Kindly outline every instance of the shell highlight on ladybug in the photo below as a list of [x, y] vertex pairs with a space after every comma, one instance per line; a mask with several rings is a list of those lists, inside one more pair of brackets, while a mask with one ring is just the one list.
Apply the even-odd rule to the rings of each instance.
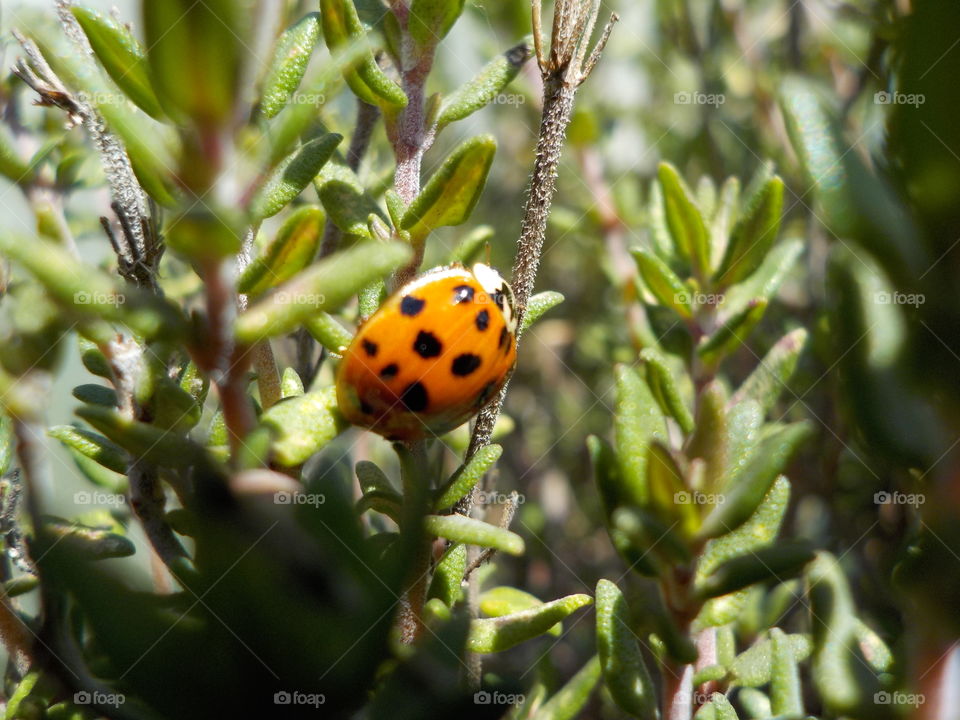
[[382, 435], [391, 440], [412, 441], [453, 430], [474, 415], [503, 386], [516, 361], [516, 319], [513, 293], [507, 282], [491, 267], [477, 263], [470, 269], [457, 265], [432, 269], [396, 291], [360, 328], [344, 354], [337, 373], [336, 385], [339, 408], [348, 421]]

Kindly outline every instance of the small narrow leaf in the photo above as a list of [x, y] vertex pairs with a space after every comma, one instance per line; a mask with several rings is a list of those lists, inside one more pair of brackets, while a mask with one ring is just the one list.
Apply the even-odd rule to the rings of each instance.
[[321, 36], [320, 13], [310, 13], [282, 33], [278, 40], [263, 85], [260, 110], [266, 118], [272, 118], [280, 112], [297, 89], [306, 71], [311, 55]]
[[520, 332], [525, 331], [549, 310], [563, 302], [564, 296], [560, 293], [552, 291], [548, 291], [536, 294], [529, 298], [525, 312], [521, 323]]
[[128, 467], [128, 459], [123, 450], [115, 443], [96, 433], [69, 425], [59, 425], [48, 428], [47, 434], [86, 457], [117, 473], [126, 474]]
[[128, 538], [100, 527], [90, 527], [83, 524], [49, 516], [43, 516], [44, 529], [57, 543], [87, 559], [96, 560], [132, 556], [135, 552], [135, 546]]
[[434, 511], [438, 512], [451, 507], [470, 492], [484, 475], [496, 462], [502, 454], [502, 446], [495, 444], [489, 444], [481, 448], [463, 465], [454, 474], [442, 488], [438, 490], [438, 496], [434, 503]]
[[461, 598], [463, 582], [467, 564], [467, 548], [465, 544], [457, 543], [448, 548], [436, 566], [428, 593], [428, 597], [440, 599], [446, 606], [451, 607]]
[[357, 175], [348, 166], [335, 159], [326, 165], [315, 183], [320, 199], [330, 218], [339, 229], [349, 236], [362, 237], [370, 237], [369, 224], [369, 215], [374, 214], [385, 220], [382, 211], [371, 194], [366, 191]]
[[692, 300], [690, 291], [687, 287], [662, 260], [648, 250], [641, 248], [635, 248], [631, 251], [636, 260], [645, 285], [660, 303], [674, 310], [684, 319], [690, 319], [692, 315]]
[[457, 542], [484, 547], [493, 548], [511, 555], [521, 555], [524, 551], [524, 543], [521, 537], [505, 529], [462, 515], [455, 514], [451, 515], [429, 515], [424, 520], [424, 526], [426, 531], [433, 535]]
[[648, 447], [647, 472], [650, 497], [649, 509], [666, 527], [674, 529], [680, 537], [690, 537], [695, 534], [700, 524], [700, 512], [692, 495], [688, 490], [683, 473], [669, 449], [661, 441], [652, 441]]
[[784, 469], [800, 444], [811, 434], [812, 427], [806, 422], [797, 422], [778, 428], [762, 440], [755, 455], [737, 476], [733, 478], [725, 490], [725, 500], [705, 519], [699, 534], [701, 538], [711, 538], [731, 531], [747, 521], [760, 504], [776, 478]]
[[630, 612], [623, 594], [614, 583], [601, 578], [596, 588], [597, 636], [598, 653], [606, 686], [619, 707], [632, 716], [644, 720], [654, 720], [657, 716], [657, 695], [630, 624]]
[[450, 123], [467, 117], [492, 102], [515, 77], [530, 56], [531, 49], [529, 43], [525, 42], [510, 49], [490, 62], [474, 77], [444, 99], [439, 111], [437, 119], [438, 131]]
[[[387, 76], [379, 66], [371, 50], [365, 53], [343, 73], [347, 83], [358, 98], [387, 110], [402, 108], [407, 104], [407, 98], [401, 87]], [[366, 33], [361, 23], [353, 0], [321, 0], [320, 5], [324, 38], [328, 47], [332, 52], [345, 46], [349, 43], [365, 40]]]
[[[101, 407], [87, 405], [77, 409], [76, 414], [89, 423], [117, 445], [128, 451], [135, 457], [141, 457], [155, 464], [170, 467], [186, 467], [203, 464], [207, 461], [202, 448], [184, 437], [142, 422], [128, 419], [115, 410]], [[117, 469], [115, 465], [109, 469]]]
[[413, 201], [402, 218], [400, 229], [409, 231], [412, 238], [416, 239], [425, 237], [435, 228], [448, 225], [459, 225], [468, 219], [482, 192], [496, 149], [496, 142], [492, 136], [482, 135], [468, 139], [455, 148], [436, 172], [431, 176], [418, 196]]
[[264, 249], [244, 270], [237, 281], [238, 291], [251, 296], [257, 296], [288, 279], [308, 266], [316, 256], [323, 230], [324, 214], [320, 208], [312, 205], [308, 205], [297, 209], [288, 216], [274, 238]]
[[701, 390], [698, 404], [696, 428], [686, 448], [687, 458], [699, 458], [705, 462], [703, 492], [713, 494], [718, 492], [727, 468], [728, 451], [727, 402], [726, 394], [722, 384], [718, 381], [712, 381]]
[[[762, 639], [750, 648], [737, 656], [731, 666], [731, 675], [739, 685], [746, 687], [762, 687], [771, 681], [773, 666], [773, 642], [769, 639]], [[789, 634], [780, 639], [784, 652], [789, 652], [795, 662], [802, 662], [810, 656], [812, 649], [812, 644], [809, 636], [802, 634]]]
[[335, 310], [363, 288], [405, 262], [410, 256], [410, 247], [396, 243], [389, 245], [368, 241], [339, 252], [310, 266], [259, 300], [237, 319], [235, 326], [236, 337], [240, 342], [251, 344], [271, 336], [283, 334], [295, 329], [301, 322], [318, 312]]
[[305, 391], [302, 380], [296, 370], [290, 366], [284, 369], [281, 379], [281, 397], [284, 399], [303, 395]]
[[122, 91], [141, 109], [155, 119], [163, 119], [165, 114], [152, 86], [146, 52], [129, 28], [113, 19], [83, 6], [71, 5], [70, 10], [81, 26], [95, 54], [108, 74]]
[[588, 701], [601, 676], [601, 666], [598, 655], [594, 657], [579, 671], [553, 696], [534, 714], [531, 720], [574, 720]]
[[696, 274], [703, 278], [710, 267], [710, 249], [708, 232], [702, 215], [692, 195], [675, 168], [668, 163], [660, 163], [658, 170], [658, 177], [663, 193], [664, 212], [667, 224], [675, 245], [681, 256], [689, 260]]
[[522, 611], [496, 618], [478, 619], [471, 622], [467, 643], [467, 647], [471, 652], [484, 653], [501, 652], [527, 640], [540, 636], [578, 609], [592, 603], [593, 599], [589, 595], [575, 594]]
[[321, 312], [304, 320], [304, 324], [309, 333], [325, 348], [335, 354], [341, 355], [353, 340], [353, 335], [328, 313]]
[[280, 162], [256, 192], [250, 202], [250, 215], [257, 220], [273, 216], [300, 194], [305, 187], [312, 182], [323, 166], [330, 158], [343, 137], [335, 133], [329, 133], [309, 141]]
[[335, 388], [329, 387], [321, 391], [313, 392], [280, 401], [261, 415], [261, 427], [269, 428], [273, 437], [272, 452], [274, 460], [285, 467], [292, 467], [302, 463], [336, 437], [344, 428], [346, 424], [337, 408]]
[[709, 365], [715, 365], [728, 355], [746, 343], [746, 339], [762, 318], [768, 305], [768, 300], [764, 298], [757, 298], [749, 303], [743, 310], [731, 316], [716, 330], [697, 347], [697, 354]]
[[770, 411], [793, 374], [807, 338], [807, 330], [798, 328], [780, 339], [765, 356], [732, 397], [730, 403], [737, 404], [749, 398], [758, 402], [764, 414]]
[[741, 216], [734, 227], [724, 258], [716, 275], [715, 282], [721, 287], [729, 286], [747, 277], [757, 269], [775, 242], [780, 225], [783, 206], [784, 182], [779, 176], [774, 176], [753, 196], [749, 198]]
[[814, 556], [813, 550], [807, 542], [793, 542], [757, 549], [725, 562], [696, 585], [696, 595], [703, 600], [734, 592], [755, 583], [770, 580], [782, 580], [795, 576]]
[[422, 48], [433, 49], [448, 32], [462, 12], [466, 0], [412, 0], [409, 10], [408, 29], [410, 35], [414, 42]]
[[777, 715], [800, 717], [804, 715], [802, 692], [797, 664], [794, 654], [785, 634], [779, 628], [773, 627], [770, 632], [772, 644], [771, 688], [770, 693], [772, 712]]
[[[542, 606], [543, 602], [533, 595], [517, 588], [506, 586], [499, 586], [481, 593], [479, 600], [479, 607], [482, 614], [487, 617], [500, 617]], [[562, 634], [562, 623], [558, 623], [547, 631], [551, 636], [558, 637]]]
[[654, 439], [666, 440], [666, 427], [662, 413], [648, 386], [632, 368], [622, 365], [617, 367], [617, 397], [614, 427], [617, 445], [617, 454], [622, 472], [623, 486], [619, 494], [627, 502], [643, 507], [649, 500], [646, 471], [647, 446]]
[[360, 485], [361, 491], [365, 494], [375, 490], [395, 492], [393, 486], [383, 471], [375, 464], [369, 461], [361, 461], [356, 464], [355, 471]]
[[663, 355], [653, 348], [644, 348], [640, 354], [640, 359], [644, 362], [647, 373], [646, 379], [663, 411], [673, 417], [685, 433], [691, 432], [694, 428], [694, 421], [687, 404], [682, 397], [676, 380]]

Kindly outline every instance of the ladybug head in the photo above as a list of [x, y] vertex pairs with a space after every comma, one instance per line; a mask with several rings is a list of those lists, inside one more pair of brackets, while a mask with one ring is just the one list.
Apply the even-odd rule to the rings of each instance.
[[511, 287], [495, 269], [483, 263], [475, 263], [471, 269], [473, 274], [482, 288], [498, 307], [504, 318], [508, 329], [511, 333], [515, 333], [517, 323], [514, 294]]

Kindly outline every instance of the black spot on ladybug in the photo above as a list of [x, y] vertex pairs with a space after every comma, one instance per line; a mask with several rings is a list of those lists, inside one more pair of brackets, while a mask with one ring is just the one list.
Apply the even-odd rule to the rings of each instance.
[[379, 375], [382, 379], [390, 379], [396, 376], [399, 370], [397, 363], [391, 363], [381, 368]]
[[467, 376], [474, 372], [481, 364], [481, 358], [475, 354], [465, 353], [457, 356], [453, 361], [451, 368], [454, 375], [459, 376]]
[[400, 309], [402, 314], [406, 316], [413, 317], [419, 314], [423, 309], [426, 303], [425, 300], [408, 295], [401, 298]]
[[426, 389], [423, 384], [418, 381], [407, 386], [399, 399], [405, 408], [413, 412], [423, 412], [429, 406], [429, 398]]
[[366, 338], [362, 340], [362, 344], [363, 348], [367, 355], [371, 357], [375, 357], [378, 351], [378, 344]]
[[372, 406], [368, 404], [368, 403], [364, 401], [360, 401], [360, 409], [362, 413], [367, 415], [372, 414], [373, 410]]
[[477, 315], [475, 319], [476, 326], [480, 331], [484, 331], [488, 328], [489, 324], [489, 315], [488, 311], [484, 309], [480, 311]]
[[440, 356], [442, 350], [442, 346], [439, 340], [432, 333], [424, 331], [420, 331], [417, 336], [413, 345], [413, 349], [424, 359]]
[[453, 303], [456, 304], [472, 301], [475, 294], [474, 288], [468, 285], [459, 285], [454, 288], [454, 294]]
[[508, 334], [508, 330], [505, 325], [501, 330], [500, 335], [498, 341], [498, 348], [502, 348], [507, 340]]

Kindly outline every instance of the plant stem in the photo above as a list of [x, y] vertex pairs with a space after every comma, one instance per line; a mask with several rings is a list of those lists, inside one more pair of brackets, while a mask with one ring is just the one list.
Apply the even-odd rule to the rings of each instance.
[[399, 445], [395, 446], [401, 462], [401, 473], [403, 484], [403, 509], [400, 526], [401, 540], [412, 561], [401, 598], [397, 621], [400, 631], [401, 642], [412, 645], [423, 630], [422, 610], [426, 601], [430, 575], [432, 538], [426, 536], [423, 530], [423, 519], [428, 510], [429, 469], [427, 465], [426, 444], [422, 439], [406, 447]]

